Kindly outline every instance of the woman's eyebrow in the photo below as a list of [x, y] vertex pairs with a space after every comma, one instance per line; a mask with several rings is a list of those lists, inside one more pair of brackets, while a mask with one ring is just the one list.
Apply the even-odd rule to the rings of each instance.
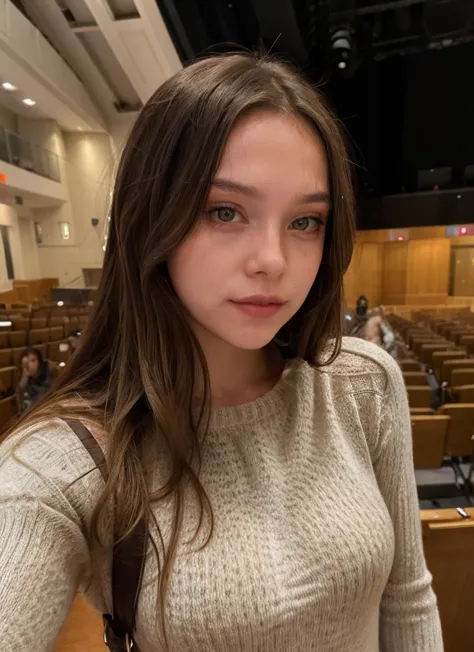
[[[222, 190], [241, 193], [248, 196], [257, 198], [261, 197], [263, 193], [258, 188], [227, 179], [221, 178], [215, 178], [212, 183], [212, 186]], [[330, 203], [330, 197], [328, 192], [324, 191], [317, 191], [317, 192], [299, 195], [295, 199], [300, 203]]]

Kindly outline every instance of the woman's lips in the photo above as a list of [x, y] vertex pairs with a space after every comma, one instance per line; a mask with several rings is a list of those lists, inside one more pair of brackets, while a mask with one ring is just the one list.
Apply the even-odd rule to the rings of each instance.
[[262, 318], [274, 316], [281, 309], [285, 302], [278, 297], [259, 295], [256, 296], [248, 297], [230, 302], [237, 308], [237, 309], [249, 316]]

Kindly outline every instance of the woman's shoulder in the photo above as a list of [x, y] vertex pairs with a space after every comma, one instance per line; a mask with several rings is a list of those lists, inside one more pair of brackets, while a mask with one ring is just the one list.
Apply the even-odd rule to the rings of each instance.
[[371, 390], [377, 393], [384, 394], [388, 386], [403, 383], [401, 372], [395, 360], [379, 346], [359, 338], [343, 337], [340, 353], [332, 363], [318, 369], [318, 373], [323, 375], [327, 379], [336, 382], [345, 380], [344, 385], [349, 385], [355, 391], [367, 391]]
[[21, 424], [0, 444], [0, 497], [9, 494], [29, 496], [34, 499], [45, 498], [49, 502], [61, 502], [66, 500], [82, 512], [90, 497], [91, 505], [97, 498], [97, 494], [103, 485], [100, 471], [83, 444], [65, 420], [58, 418], [50, 418], [31, 423], [25, 426]]

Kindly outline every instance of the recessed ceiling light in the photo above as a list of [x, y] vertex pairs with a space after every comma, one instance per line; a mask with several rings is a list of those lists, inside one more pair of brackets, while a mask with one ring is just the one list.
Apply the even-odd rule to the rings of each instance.
[[347, 67], [347, 63], [344, 61], [339, 61], [338, 66], [338, 68], [342, 70], [346, 68]]
[[4, 82], [3, 84], [2, 82], [2, 87], [4, 90], [12, 92], [17, 90], [17, 88], [12, 84], [8, 82]]
[[29, 98], [26, 98], [22, 100], [24, 104], [31, 107], [35, 105], [36, 103], [37, 102]]

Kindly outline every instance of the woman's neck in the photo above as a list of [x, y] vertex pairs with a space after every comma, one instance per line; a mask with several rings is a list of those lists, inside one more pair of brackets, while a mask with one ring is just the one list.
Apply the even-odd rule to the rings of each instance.
[[222, 407], [240, 405], [250, 402], [269, 391], [278, 382], [284, 367], [284, 360], [276, 346], [270, 345], [262, 349], [252, 350], [239, 349], [210, 335], [196, 332], [197, 337], [205, 355], [209, 373], [211, 396], [211, 403], [213, 407]]

